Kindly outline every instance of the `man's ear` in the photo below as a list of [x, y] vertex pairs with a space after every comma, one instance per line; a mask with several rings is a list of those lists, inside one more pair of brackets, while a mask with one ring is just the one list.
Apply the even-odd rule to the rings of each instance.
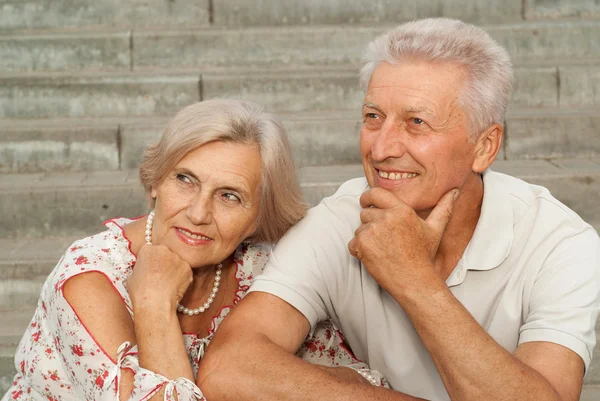
[[494, 124], [479, 136], [476, 143], [475, 152], [475, 158], [472, 167], [473, 172], [481, 173], [487, 169], [494, 161], [502, 145], [503, 133], [503, 126], [499, 124]]

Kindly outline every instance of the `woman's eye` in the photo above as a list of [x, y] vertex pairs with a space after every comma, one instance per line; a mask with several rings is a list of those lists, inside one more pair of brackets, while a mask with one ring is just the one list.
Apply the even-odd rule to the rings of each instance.
[[416, 125], [420, 125], [424, 123], [424, 121], [419, 118], [413, 118], [413, 123], [418, 124]]
[[223, 196], [227, 201], [235, 202], [239, 202], [240, 200], [238, 196], [232, 193], [224, 193]]
[[186, 183], [191, 183], [191, 179], [187, 176], [183, 174], [177, 174], [176, 177], [177, 180]]

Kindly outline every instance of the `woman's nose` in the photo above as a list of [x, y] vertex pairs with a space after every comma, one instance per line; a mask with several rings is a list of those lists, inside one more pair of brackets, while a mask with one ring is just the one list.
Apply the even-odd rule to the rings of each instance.
[[195, 225], [201, 225], [210, 223], [212, 219], [212, 203], [210, 202], [211, 198], [210, 197], [200, 193], [192, 199], [191, 198], [190, 203], [187, 209], [187, 215], [191, 222]]

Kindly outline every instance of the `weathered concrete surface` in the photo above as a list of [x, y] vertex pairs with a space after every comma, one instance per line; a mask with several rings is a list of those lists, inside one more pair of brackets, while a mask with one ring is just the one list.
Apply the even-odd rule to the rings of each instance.
[[124, 1], [110, 0], [4, 0], [0, 4], [0, 30], [19, 29], [63, 28], [68, 27], [109, 26], [177, 26], [181, 24], [192, 25], [209, 25], [209, 0], [130, 0]]
[[411, 2], [401, 2], [394, 0], [375, 0], [367, 2], [356, 0], [289, 0], [284, 2], [277, 0], [214, 0], [214, 20], [216, 25], [250, 25], [315, 24], [372, 23], [398, 23], [420, 18], [442, 16], [460, 18], [467, 21], [482, 22], [507, 22], [521, 20], [521, 0], [477, 0], [473, 1], [459, 0], [450, 3], [443, 0], [426, 0]]
[[600, 400], [600, 386], [593, 386], [587, 385], [583, 387], [583, 388], [581, 396], [580, 401], [596, 401]]
[[75, 121], [65, 125], [49, 126], [33, 123], [23, 126], [19, 124], [4, 126], [0, 138], [0, 173], [22, 173], [46, 171], [76, 171], [117, 170], [119, 165], [118, 126], [88, 126], [79, 121]]
[[200, 30], [161, 32], [134, 32], [134, 68], [161, 67], [187, 67], [208, 66], [231, 67], [235, 66], [254, 67], [288, 66], [295, 67], [303, 65], [330, 65], [359, 64], [362, 50], [369, 41], [385, 30], [381, 27], [330, 26], [326, 27], [261, 28], [228, 30]]
[[47, 76], [32, 76], [22, 75], [6, 77], [0, 77], [0, 118], [37, 118], [118, 116], [169, 115], [173, 114], [185, 106], [200, 99], [198, 85], [199, 79], [197, 75], [180, 75], [176, 76], [162, 75], [157, 76], [147, 75], [113, 75], [99, 76], [69, 76], [65, 75]]
[[595, 111], [588, 114], [574, 114], [555, 115], [549, 114], [543, 115], [508, 118], [506, 123], [507, 129], [506, 154], [508, 159], [519, 158], [552, 158], [589, 157], [600, 155], [600, 114]]
[[600, 2], [597, 0], [525, 0], [525, 17], [528, 19], [540, 19], [573, 18], [600, 18]]
[[558, 103], [558, 73], [557, 68], [551, 67], [543, 67], [537, 68], [534, 67], [530, 68], [514, 68], [514, 75], [515, 79], [514, 81], [513, 92], [509, 108], [519, 110], [523, 108], [557, 107]]
[[0, 72], [22, 71], [50, 71], [87, 69], [92, 70], [128, 70], [130, 66], [130, 35], [127, 31], [118, 33], [86, 34], [77, 34], [27, 35], [6, 35], [0, 36]]
[[26, 236], [57, 236], [76, 235], [80, 236], [102, 231], [104, 221], [115, 216], [138, 216], [146, 211], [144, 194], [138, 181], [137, 172], [122, 172], [54, 174], [19, 174], [1, 177], [2, 183], [2, 194], [0, 198], [1, 207], [4, 213], [0, 221], [1, 237]]
[[237, 98], [254, 101], [263, 104], [270, 110], [296, 112], [307, 111], [358, 110], [362, 102], [363, 94], [358, 86], [357, 73], [353, 71], [322, 71], [268, 72], [251, 73], [231, 75], [214, 74], [208, 73], [203, 75], [203, 98], [207, 99], [220, 97], [231, 98]]
[[507, 49], [514, 64], [556, 64], [576, 62], [580, 63], [587, 59], [597, 62], [600, 58], [600, 41], [596, 39], [600, 36], [600, 24], [596, 21], [560, 21], [562, 22], [544, 23], [508, 24], [488, 27], [487, 31], [496, 41]]
[[600, 111], [600, 66], [566, 66], [559, 68], [560, 78], [560, 107], [567, 107], [572, 106], [575, 107], [598, 107]]

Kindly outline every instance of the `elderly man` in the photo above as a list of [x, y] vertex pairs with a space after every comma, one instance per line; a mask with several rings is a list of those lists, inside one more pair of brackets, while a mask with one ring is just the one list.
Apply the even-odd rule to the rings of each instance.
[[[578, 400], [595, 343], [594, 327], [599, 309], [600, 273], [600, 242], [595, 230], [541, 187], [489, 170], [502, 143], [504, 118], [510, 93], [512, 73], [508, 54], [481, 29], [455, 20], [431, 19], [407, 23], [373, 41], [366, 51], [367, 62], [360, 74], [365, 93], [360, 148], [366, 177], [344, 182], [336, 194], [322, 201], [276, 246], [264, 275], [256, 279], [251, 292], [238, 306], [217, 333], [200, 368], [199, 384], [208, 400], [344, 400], [348, 399], [433, 400]], [[310, 331], [328, 315], [338, 324], [356, 356], [384, 374], [395, 391], [365, 385], [366, 380], [342, 368], [325, 370], [305, 363], [292, 355]]]

